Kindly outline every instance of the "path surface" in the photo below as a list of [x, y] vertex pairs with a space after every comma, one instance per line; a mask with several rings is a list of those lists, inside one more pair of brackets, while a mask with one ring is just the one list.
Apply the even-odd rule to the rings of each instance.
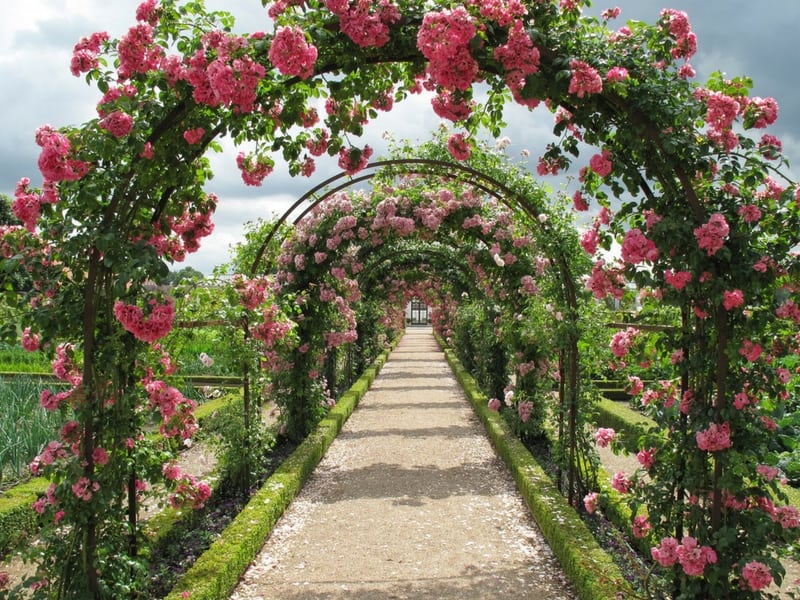
[[410, 328], [300, 494], [293, 502], [230, 598], [239, 600], [346, 598], [350, 599], [411, 598], [576, 599], [502, 462], [498, 459], [428, 328]]

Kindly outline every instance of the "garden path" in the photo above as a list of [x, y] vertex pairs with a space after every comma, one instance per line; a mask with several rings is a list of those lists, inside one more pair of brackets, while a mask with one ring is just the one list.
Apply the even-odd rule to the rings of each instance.
[[293, 501], [234, 592], [231, 600], [359, 598], [524, 598], [573, 599], [577, 597], [539, 531], [502, 461], [497, 457], [428, 327], [409, 329], [299, 495]]

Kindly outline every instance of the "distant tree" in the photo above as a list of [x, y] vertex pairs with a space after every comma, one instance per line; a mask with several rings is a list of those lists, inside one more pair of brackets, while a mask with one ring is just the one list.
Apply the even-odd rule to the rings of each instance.
[[0, 194], [0, 225], [19, 225], [20, 221], [17, 219], [12, 210], [12, 200], [7, 194]]
[[204, 274], [193, 267], [188, 266], [176, 271], [170, 271], [164, 279], [159, 283], [163, 285], [176, 285], [182, 283], [192, 282], [204, 279]]
[[[245, 223], [244, 241], [238, 243], [231, 248], [231, 261], [218, 267], [214, 272], [218, 275], [230, 275], [238, 273], [250, 276], [271, 272], [275, 269], [277, 258], [281, 251], [281, 243], [293, 232], [293, 225], [286, 223], [277, 224], [278, 218], [274, 216], [269, 219], [260, 219]], [[268, 236], [271, 236], [267, 246], [264, 246]], [[258, 264], [255, 263], [258, 255]], [[255, 268], [255, 272], [251, 272]]]

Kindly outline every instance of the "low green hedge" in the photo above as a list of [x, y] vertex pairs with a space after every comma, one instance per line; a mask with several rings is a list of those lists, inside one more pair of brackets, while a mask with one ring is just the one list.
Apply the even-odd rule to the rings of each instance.
[[14, 548], [31, 533], [38, 530], [38, 516], [32, 508], [32, 503], [45, 493], [49, 484], [47, 480], [42, 478], [36, 478], [8, 489], [0, 497], [0, 557], [4, 556]]
[[176, 584], [165, 600], [178, 600], [188, 597], [194, 600], [220, 600], [227, 599], [243, 574], [258, 553], [283, 512], [299, 491], [363, 396], [369, 388], [397, 342], [399, 337], [375, 361], [340, 399], [315, 429], [282, 464], [253, 497], [242, 511], [205, 553], [201, 555]]
[[478, 389], [474, 380], [455, 357], [451, 350], [445, 349], [447, 360], [482, 422], [493, 444], [513, 475], [519, 489], [541, 530], [569, 579], [583, 600], [606, 600], [610, 598], [633, 598], [636, 594], [611, 557], [601, 548], [591, 532], [574, 509], [568, 503], [556, 486], [520, 440], [515, 436], [501, 415], [487, 407], [487, 397]]
[[599, 427], [611, 428], [622, 434], [624, 447], [630, 452], [637, 452], [637, 442], [655, 422], [651, 419], [628, 406], [627, 403], [612, 400], [604, 397], [598, 402], [596, 407], [595, 424]]

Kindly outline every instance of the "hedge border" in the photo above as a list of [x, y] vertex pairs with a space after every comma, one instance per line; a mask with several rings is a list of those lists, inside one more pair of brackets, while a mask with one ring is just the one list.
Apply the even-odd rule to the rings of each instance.
[[634, 598], [636, 594], [614, 561], [599, 545], [591, 532], [521, 441], [515, 436], [504, 419], [499, 413], [488, 408], [486, 396], [478, 388], [474, 379], [459, 362], [451, 349], [443, 347], [447, 361], [482, 423], [498, 454], [506, 464], [541, 531], [560, 563], [568, 579], [576, 589], [582, 600], [607, 600], [611, 598]]
[[624, 434], [623, 444], [627, 451], [635, 453], [637, 449], [637, 443], [640, 437], [645, 434], [650, 427], [656, 425], [653, 420], [629, 407], [626, 403], [603, 397], [597, 404], [596, 408], [595, 423], [598, 427], [608, 427]]
[[298, 447], [293, 454], [282, 463], [215, 542], [195, 562], [177, 582], [165, 600], [179, 600], [188, 597], [194, 600], [224, 600], [228, 598], [243, 574], [258, 553], [284, 511], [300, 490], [372, 383], [399, 341], [399, 336], [376, 359], [373, 363], [337, 402], [327, 415]]

